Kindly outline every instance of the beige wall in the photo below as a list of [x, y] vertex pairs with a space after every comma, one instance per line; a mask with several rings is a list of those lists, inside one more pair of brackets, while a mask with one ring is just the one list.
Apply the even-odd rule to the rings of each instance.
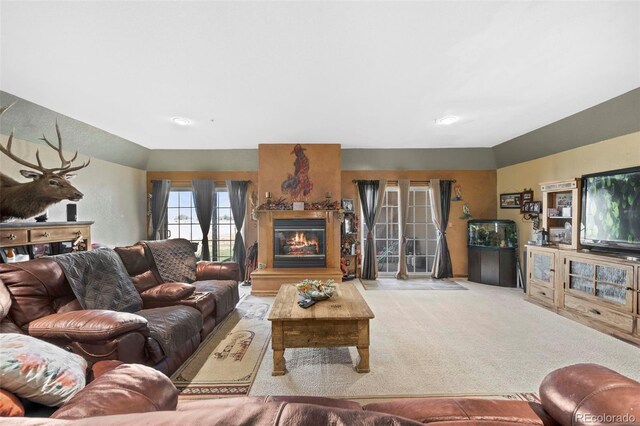
[[358, 196], [355, 184], [351, 181], [361, 179], [384, 179], [388, 180], [407, 179], [415, 181], [426, 181], [432, 179], [449, 179], [456, 180], [454, 186], [459, 185], [461, 189], [463, 202], [452, 202], [447, 233], [447, 240], [452, 260], [453, 272], [455, 276], [466, 276], [468, 268], [467, 247], [467, 219], [461, 219], [463, 205], [468, 203], [473, 219], [494, 219], [496, 215], [496, 206], [493, 201], [496, 196], [496, 170], [386, 170], [384, 171], [345, 171], [341, 172], [342, 180], [342, 198], [350, 198], [356, 200]]
[[640, 132], [634, 133], [537, 159], [498, 169], [497, 174], [497, 196], [498, 218], [503, 219], [510, 219], [516, 221], [521, 245], [530, 239], [535, 239], [531, 222], [524, 222], [523, 217], [517, 209], [499, 209], [499, 193], [519, 192], [526, 188], [532, 188], [534, 192], [534, 200], [541, 200], [541, 195], [539, 183], [574, 178], [586, 174], [640, 165]]
[[[85, 195], [78, 203], [78, 220], [94, 221], [92, 228], [92, 242], [113, 246], [129, 245], [145, 238], [145, 218], [146, 214], [145, 197], [146, 171], [120, 165], [97, 159], [93, 159], [88, 167], [77, 172], [77, 176], [72, 180], [72, 184]], [[36, 150], [40, 149], [43, 165], [50, 167], [59, 166], [60, 162], [57, 154], [48, 147], [14, 138], [12, 151], [21, 158], [34, 162]], [[2, 155], [0, 161], [2, 173], [21, 182], [29, 181], [20, 175], [19, 171], [24, 167]], [[70, 201], [63, 201], [48, 208], [49, 221], [66, 221], [66, 205]], [[79, 155], [79, 161], [87, 161], [87, 156]], [[0, 140], [5, 146], [7, 137], [1, 136]], [[74, 153], [66, 153], [66, 158], [70, 158]]]

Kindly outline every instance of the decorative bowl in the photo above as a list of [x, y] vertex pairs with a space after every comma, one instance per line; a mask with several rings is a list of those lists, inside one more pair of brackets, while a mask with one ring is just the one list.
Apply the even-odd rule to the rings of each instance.
[[328, 299], [335, 293], [335, 285], [334, 280], [328, 280], [324, 283], [320, 280], [311, 280], [305, 279], [295, 285], [299, 294], [305, 298], [311, 299], [319, 301]]

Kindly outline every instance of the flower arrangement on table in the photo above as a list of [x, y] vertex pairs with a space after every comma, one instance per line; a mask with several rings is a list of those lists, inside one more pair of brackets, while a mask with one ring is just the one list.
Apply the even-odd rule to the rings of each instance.
[[323, 300], [330, 298], [334, 293], [336, 288], [334, 280], [330, 279], [323, 283], [321, 280], [311, 280], [305, 279], [295, 285], [300, 295], [301, 296], [306, 299]]

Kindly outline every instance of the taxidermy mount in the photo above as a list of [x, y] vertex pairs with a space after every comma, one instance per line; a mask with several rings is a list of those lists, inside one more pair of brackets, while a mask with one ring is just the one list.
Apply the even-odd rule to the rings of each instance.
[[[19, 182], [0, 172], [0, 222], [13, 218], [25, 219], [37, 215], [42, 212], [49, 206], [66, 199], [73, 201], [79, 201], [84, 195], [67, 180], [73, 177], [73, 172], [89, 166], [90, 160], [78, 166], [72, 166], [78, 155], [78, 151], [70, 160], [65, 159], [62, 150], [62, 139], [59, 127], [56, 122], [57, 147], [43, 135], [41, 139], [50, 147], [56, 151], [61, 161], [61, 167], [45, 168], [40, 158], [40, 150], [36, 150], [36, 164], [20, 158], [11, 152], [13, 137], [13, 130], [9, 136], [6, 147], [0, 144], [0, 151], [14, 161], [32, 170], [19, 170], [23, 177], [32, 179], [32, 182]], [[0, 116], [12, 106], [0, 107]]]

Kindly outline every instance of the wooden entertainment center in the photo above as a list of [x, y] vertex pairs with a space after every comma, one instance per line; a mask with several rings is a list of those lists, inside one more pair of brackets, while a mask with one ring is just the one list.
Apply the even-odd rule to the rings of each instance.
[[[571, 234], [549, 246], [527, 245], [527, 300], [554, 311], [559, 314], [636, 345], [640, 345], [640, 261], [632, 257], [616, 254], [581, 249], [578, 240], [580, 218], [579, 187], [579, 180], [541, 184], [543, 195], [543, 223], [546, 230], [550, 226], [563, 226], [567, 223], [566, 229], [570, 229]], [[555, 203], [557, 199], [572, 200], [564, 215]], [[549, 208], [553, 209], [553, 215], [549, 215]]]

